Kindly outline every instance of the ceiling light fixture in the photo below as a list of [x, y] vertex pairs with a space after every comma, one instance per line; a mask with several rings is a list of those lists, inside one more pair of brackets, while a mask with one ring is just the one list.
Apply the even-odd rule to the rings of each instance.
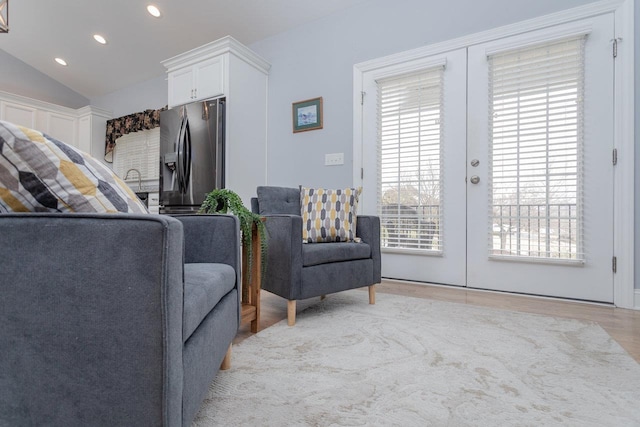
[[66, 61], [64, 59], [57, 57], [56, 56], [55, 60], [57, 63], [63, 66], [67, 66], [68, 65]]
[[157, 18], [161, 17], [161, 13], [159, 9], [155, 5], [151, 4], [150, 3], [147, 7], [147, 9], [148, 13]]
[[95, 41], [103, 45], [107, 44], [107, 40], [103, 36], [98, 34], [94, 34], [93, 37]]
[[0, 33], [8, 33], [9, 31], [8, 16], [8, 0], [0, 0]]

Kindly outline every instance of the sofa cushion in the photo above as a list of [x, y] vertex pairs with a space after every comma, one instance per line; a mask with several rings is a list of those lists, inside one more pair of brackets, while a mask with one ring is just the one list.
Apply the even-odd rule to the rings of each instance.
[[299, 189], [295, 188], [278, 187], [270, 186], [257, 186], [257, 196], [259, 209], [258, 213], [262, 215], [273, 214], [281, 214], [300, 215], [300, 196]]
[[356, 226], [357, 205], [361, 189], [352, 188], [340, 189], [307, 188], [300, 187], [301, 212], [303, 224], [302, 238], [304, 243], [333, 242], [347, 242], [354, 241]]
[[146, 207], [139, 201], [134, 192], [107, 167], [99, 161], [75, 148], [42, 133], [4, 121], [0, 121], [0, 212], [88, 212], [109, 213], [113, 212], [148, 213]]
[[304, 267], [335, 262], [348, 261], [359, 259], [367, 259], [371, 257], [371, 249], [369, 245], [364, 243], [341, 242], [343, 243], [331, 243], [308, 245], [302, 245], [302, 261]]
[[184, 266], [184, 273], [185, 279], [184, 288], [183, 341], [186, 342], [187, 340], [205, 318], [222, 298], [235, 287], [236, 279], [236, 274], [234, 269], [230, 265], [215, 263], [186, 263]]

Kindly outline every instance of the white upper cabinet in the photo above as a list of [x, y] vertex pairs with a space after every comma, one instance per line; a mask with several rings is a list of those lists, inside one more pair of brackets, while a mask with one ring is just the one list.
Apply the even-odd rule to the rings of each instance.
[[169, 97], [169, 106], [173, 106], [185, 104], [190, 102], [212, 98], [223, 95], [224, 91], [224, 57], [217, 57], [173, 71], [168, 73]]
[[193, 67], [188, 67], [168, 74], [168, 86], [169, 90], [168, 95], [168, 102], [169, 106], [181, 105], [193, 101], [194, 73]]
[[217, 57], [202, 62], [194, 66], [194, 92], [195, 100], [211, 98], [225, 94], [224, 93], [224, 57]]

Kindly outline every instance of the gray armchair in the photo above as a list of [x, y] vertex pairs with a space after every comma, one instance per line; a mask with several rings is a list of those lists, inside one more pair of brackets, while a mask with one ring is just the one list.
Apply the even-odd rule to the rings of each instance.
[[224, 359], [227, 364], [240, 319], [239, 291], [240, 277], [239, 226], [236, 217], [221, 215], [188, 215], [175, 218], [161, 215], [18, 213], [0, 215], [0, 425], [109, 426], [185, 426], [190, 425]]
[[268, 237], [267, 273], [262, 278], [262, 288], [288, 300], [288, 325], [293, 326], [295, 322], [297, 300], [321, 296], [345, 290], [369, 286], [369, 303], [375, 303], [375, 286], [381, 279], [380, 236], [380, 222], [378, 217], [361, 215], [357, 216], [356, 236], [361, 238], [361, 243], [346, 242], [334, 243], [302, 243], [302, 222], [299, 189], [294, 188], [262, 186], [257, 189], [258, 197], [251, 200], [253, 212], [265, 217]]

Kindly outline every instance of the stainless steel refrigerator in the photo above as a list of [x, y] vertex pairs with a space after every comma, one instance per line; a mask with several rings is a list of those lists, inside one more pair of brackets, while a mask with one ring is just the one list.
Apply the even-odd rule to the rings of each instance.
[[197, 211], [208, 193], [215, 188], [224, 188], [225, 118], [225, 100], [224, 98], [193, 103], [167, 110], [160, 113], [160, 161], [159, 212], [164, 214], [177, 213], [193, 213]]

